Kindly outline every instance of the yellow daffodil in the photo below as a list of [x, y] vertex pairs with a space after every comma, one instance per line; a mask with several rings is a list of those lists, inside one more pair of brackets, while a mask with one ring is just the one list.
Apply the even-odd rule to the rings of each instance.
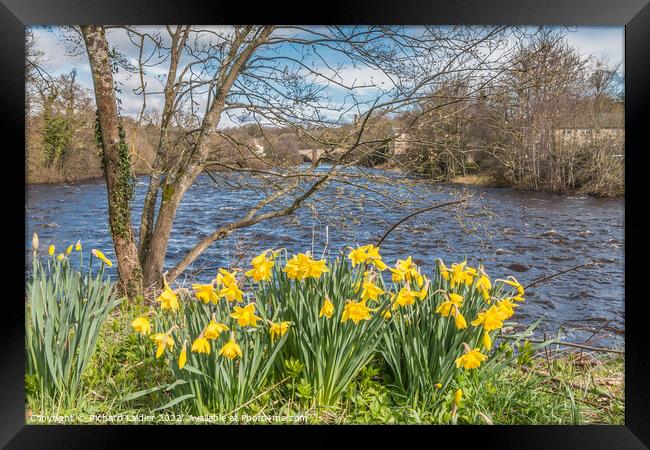
[[382, 313], [382, 317], [387, 320], [391, 318], [392, 316], [391, 310], [387, 309]]
[[157, 346], [156, 354], [156, 358], [160, 358], [168, 346], [170, 350], [174, 347], [174, 342], [169, 332], [167, 333], [157, 333], [149, 337], [154, 341]]
[[53, 256], [55, 252], [55, 247], [52, 243], [49, 247], [48, 252], [49, 256]]
[[463, 393], [462, 389], [458, 388], [460, 389], [457, 389], [454, 395], [454, 405], [459, 408]]
[[396, 269], [390, 269], [393, 281], [395, 283], [402, 281], [415, 282], [420, 289], [423, 286], [425, 279], [420, 273], [415, 263], [413, 263], [411, 255], [405, 260], [397, 260]]
[[173, 291], [167, 283], [165, 279], [163, 278], [164, 289], [155, 301], [158, 302], [163, 310], [170, 310], [175, 311], [179, 309], [179, 303], [177, 294]]
[[523, 301], [524, 291], [524, 287], [513, 277], [511, 276], [507, 278], [509, 279], [502, 280], [498, 280], [498, 281], [502, 281], [504, 283], [514, 287], [517, 291], [517, 295], [516, 297], [522, 299], [520, 300], [516, 299], [516, 301]]
[[326, 261], [324, 259], [318, 261], [312, 260], [308, 266], [307, 277], [311, 277], [317, 279], [324, 273], [330, 272], [326, 265]]
[[449, 270], [445, 265], [442, 260], [438, 259], [437, 262], [438, 262], [438, 266], [439, 272], [441, 275], [443, 279], [448, 280], [450, 279], [450, 275]]
[[478, 318], [471, 322], [473, 326], [477, 326], [482, 325], [485, 331], [490, 331], [502, 328], [503, 326], [503, 322], [506, 318], [506, 314], [501, 311], [493, 304], [488, 310], [484, 311], [478, 313]]
[[132, 326], [135, 331], [145, 336], [151, 333], [151, 325], [149, 320], [146, 316], [142, 316], [137, 318], [132, 322]]
[[489, 278], [486, 274], [482, 273], [482, 274], [479, 278], [476, 283], [476, 288], [481, 294], [484, 300], [489, 303], [490, 301], [490, 293], [492, 286]]
[[57, 256], [57, 260], [61, 261], [62, 260], [66, 257], [65, 256], [63, 253], [61, 253]]
[[482, 342], [483, 346], [486, 350], [490, 350], [492, 347], [492, 341], [490, 336], [488, 332], [486, 331], [485, 331], [482, 338]]
[[229, 327], [224, 324], [218, 323], [213, 318], [209, 324], [205, 328], [203, 334], [206, 339], [217, 339], [222, 332], [229, 331]]
[[192, 288], [195, 292], [196, 298], [206, 304], [211, 303], [218, 304], [219, 297], [216, 292], [212, 284], [192, 284]]
[[348, 256], [352, 263], [352, 267], [355, 267], [359, 264], [369, 263], [374, 265], [378, 270], [382, 271], [386, 269], [387, 265], [383, 261], [379, 252], [379, 248], [374, 246], [373, 243], [351, 250]]
[[239, 303], [243, 302], [243, 293], [236, 284], [231, 284], [221, 289], [218, 294], [221, 297], [225, 297], [229, 302], [235, 301]]
[[288, 260], [283, 272], [285, 272], [290, 279], [303, 280], [310, 277], [317, 279], [324, 273], [329, 272], [325, 260], [315, 261], [310, 255], [304, 254], [297, 254]]
[[183, 368], [186, 363], [187, 358], [186, 345], [187, 341], [183, 342], [183, 346], [178, 359], [178, 365], [179, 369], [183, 369]]
[[284, 321], [286, 322], [280, 322], [276, 323], [270, 322], [270, 333], [271, 339], [273, 342], [276, 338], [281, 337], [289, 330], [290, 322]]
[[78, 240], [75, 246], [75, 251], [81, 251], [82, 249], [82, 245], [80, 241], [81, 240]]
[[68, 246], [65, 252], [66, 256], [70, 254], [72, 251], [74, 245], [72, 244]]
[[474, 268], [467, 266], [467, 267], [464, 272], [464, 281], [466, 285], [470, 285], [473, 281], [473, 280], [478, 274], [477, 270]]
[[463, 315], [456, 308], [455, 319], [455, 325], [458, 330], [461, 330], [467, 328], [467, 323]]
[[333, 304], [327, 296], [319, 313], [319, 317], [323, 317], [324, 316], [329, 319], [332, 317], [334, 310], [334, 306]]
[[225, 297], [229, 302], [236, 301], [239, 303], [243, 301], [243, 292], [239, 288], [235, 276], [235, 272], [229, 272], [221, 267], [215, 280], [217, 285], [221, 289], [218, 293], [218, 297]]
[[240, 327], [252, 326], [256, 326], [258, 320], [262, 320], [257, 316], [255, 316], [255, 303], [250, 303], [244, 307], [234, 306], [234, 312], [230, 314], [230, 317], [237, 320]]
[[361, 247], [367, 251], [367, 257], [366, 262], [374, 265], [379, 271], [385, 271], [388, 267], [383, 261], [381, 256], [379, 252], [379, 247], [374, 246], [372, 243], [363, 247]]
[[91, 249], [91, 253], [99, 259], [109, 267], [112, 267], [112, 263], [101, 251], [96, 249]]
[[390, 268], [389, 267], [389, 271], [390, 271], [392, 275], [391, 276], [392, 281], [396, 284], [400, 282], [405, 281], [406, 277], [406, 273], [398, 269]]
[[235, 275], [236, 275], [236, 272], [228, 272], [226, 269], [220, 268], [217, 275], [215, 280], [218, 287], [225, 286], [232, 284], [236, 284], [237, 282]]
[[473, 282], [473, 278], [477, 275], [477, 270], [471, 267], [468, 267], [466, 261], [458, 264], [452, 264], [450, 271], [450, 288], [454, 289], [453, 288], [457, 285], [463, 284], [469, 285]]
[[351, 319], [356, 326], [361, 320], [371, 320], [370, 312], [374, 310], [367, 307], [364, 300], [358, 302], [349, 300], [346, 304], [343, 313], [341, 322], [345, 322]]
[[293, 255], [287, 262], [283, 270], [287, 275], [288, 278], [292, 279], [301, 280], [305, 278], [302, 268], [300, 255]]
[[461, 295], [453, 293], [449, 293], [448, 296], [448, 300], [444, 301], [436, 308], [435, 312], [440, 313], [443, 317], [447, 317], [454, 312], [454, 307], [459, 309], [462, 305], [463, 301], [463, 297]]
[[414, 264], [412, 261], [412, 257], [408, 256], [406, 260], [402, 260], [398, 259], [396, 265], [397, 269], [405, 273], [411, 270], [411, 269]]
[[473, 369], [479, 367], [483, 361], [487, 360], [487, 356], [483, 355], [478, 348], [476, 348], [467, 352], [460, 357], [456, 359], [455, 363], [457, 368]]
[[368, 257], [365, 247], [359, 247], [356, 249], [352, 249], [348, 255], [348, 260], [349, 258], [352, 264], [352, 267], [356, 267], [357, 265], [365, 263]]
[[244, 273], [248, 277], [252, 277], [255, 282], [266, 281], [270, 279], [272, 275], [272, 269], [275, 265], [275, 261], [271, 258], [266, 257], [270, 251], [273, 255], [272, 250], [267, 250], [262, 253], [254, 258], [251, 263], [254, 268]]
[[220, 350], [219, 354], [228, 358], [232, 360], [238, 357], [242, 357], [242, 352], [240, 347], [235, 341], [233, 334], [230, 339]]
[[380, 295], [386, 293], [382, 289], [375, 285], [370, 281], [365, 281], [362, 283], [363, 289], [361, 295], [361, 300], [372, 300], [376, 301]]
[[407, 286], [403, 286], [400, 290], [395, 299], [393, 304], [395, 309], [398, 306], [403, 307], [409, 305], [413, 305], [415, 302], [416, 295], [414, 295], [414, 292], [410, 290]]
[[204, 337], [199, 337], [192, 343], [191, 350], [191, 351], [197, 353], [210, 354], [211, 350], [211, 348], [208, 340]]
[[433, 386], [437, 389], [438, 389], [442, 388], [442, 384], [441, 383], [437, 383]]
[[515, 303], [513, 303], [512, 298], [504, 298], [499, 302], [497, 308], [505, 315], [504, 319], [508, 319], [514, 315], [514, 310], [518, 305]]

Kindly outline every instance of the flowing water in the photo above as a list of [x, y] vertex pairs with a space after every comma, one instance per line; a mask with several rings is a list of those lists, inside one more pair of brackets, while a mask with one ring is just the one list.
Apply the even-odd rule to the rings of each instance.
[[[622, 347], [624, 324], [624, 200], [569, 196], [495, 188], [478, 188], [419, 181], [409, 192], [399, 187], [374, 186], [369, 180], [367, 184], [400, 199], [412, 198], [415, 193], [433, 202], [452, 202], [468, 191], [472, 199], [460, 213], [439, 209], [420, 214], [402, 224], [389, 234], [381, 247], [382, 259], [392, 266], [396, 259], [411, 255], [426, 273], [432, 270], [435, 258], [441, 258], [447, 265], [467, 259], [471, 266], [483, 263], [492, 279], [513, 274], [523, 285], [591, 260], [592, 266], [567, 273], [527, 290], [526, 301], [517, 311], [516, 320], [524, 326], [544, 317], [537, 330], [550, 336], [561, 330], [563, 340]], [[178, 281], [197, 280], [207, 282], [214, 277], [217, 267], [238, 264], [245, 267], [252, 256], [267, 248], [286, 248], [291, 252], [310, 250], [316, 255], [335, 257], [343, 246], [376, 242], [392, 224], [418, 208], [416, 204], [408, 208], [370, 191], [349, 185], [333, 184], [316, 197], [314, 208], [301, 209], [289, 217], [276, 218], [236, 232], [211, 246]], [[107, 220], [107, 202], [104, 182], [98, 180], [67, 184], [31, 185], [27, 186], [25, 249], [28, 256], [33, 232], [38, 232], [42, 249], [54, 242], [58, 253], [80, 238], [86, 249], [97, 247], [114, 260]], [[166, 267], [170, 267], [181, 259], [186, 251], [203, 236], [216, 228], [242, 216], [260, 197], [257, 189], [239, 187], [232, 182], [222, 183], [222, 176], [215, 173], [219, 186], [208, 175], [201, 175], [185, 196], [179, 209], [168, 248]], [[136, 229], [147, 181], [144, 176], [137, 181], [133, 220]]]

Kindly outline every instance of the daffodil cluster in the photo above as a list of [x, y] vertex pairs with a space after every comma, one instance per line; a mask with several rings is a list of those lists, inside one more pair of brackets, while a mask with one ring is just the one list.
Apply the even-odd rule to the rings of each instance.
[[447, 266], [437, 259], [437, 270], [429, 277], [422, 272], [411, 256], [397, 260], [392, 268], [385, 263], [378, 247], [369, 244], [350, 249], [343, 259], [314, 259], [309, 252], [288, 256], [285, 251], [266, 250], [253, 258], [248, 269], [219, 269], [215, 278], [207, 284], [191, 284], [192, 290], [174, 289], [163, 279], [163, 289], [155, 299], [161, 308], [132, 321], [134, 331], [153, 340], [157, 359], [167, 354], [175, 371], [186, 379], [213, 372], [215, 365], [235, 376], [237, 370], [251, 371], [262, 364], [268, 373], [276, 358], [300, 360], [305, 366], [304, 379], [314, 387], [317, 402], [332, 405], [363, 366], [377, 353], [383, 356], [397, 385], [409, 400], [432, 394], [447, 387], [460, 370], [478, 370], [489, 359], [494, 340], [524, 298], [524, 287], [513, 277], [491, 280], [482, 266], [472, 267], [465, 261]]
[[323, 274], [329, 272], [329, 270], [324, 259], [319, 260], [315, 260], [308, 254], [299, 253], [299, 254], [293, 256], [286, 264], [283, 270], [289, 279], [302, 280], [309, 278], [319, 279]]

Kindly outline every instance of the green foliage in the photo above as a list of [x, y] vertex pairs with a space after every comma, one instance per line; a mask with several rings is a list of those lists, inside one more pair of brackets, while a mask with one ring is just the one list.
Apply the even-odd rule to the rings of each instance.
[[[437, 310], [448, 298], [448, 293], [458, 294], [464, 299], [458, 313], [467, 318], [467, 323], [476, 318], [479, 312], [490, 306], [483, 297], [477, 286], [476, 279], [469, 283], [461, 282], [451, 287], [449, 279], [442, 276], [439, 267], [430, 280], [430, 284], [425, 297], [413, 304], [401, 307], [394, 311], [387, 328], [382, 336], [382, 343], [379, 349], [388, 366], [392, 381], [401, 397], [410, 404], [434, 402], [439, 393], [446, 390], [462, 369], [456, 369], [456, 359], [463, 354], [465, 343], [470, 349], [482, 348], [483, 328], [466, 323], [465, 329], [458, 329], [452, 312], [445, 317]], [[493, 299], [501, 297], [501, 285], [491, 289], [490, 295]], [[491, 339], [495, 339], [496, 331], [489, 332]], [[401, 288], [404, 284], [398, 284], [397, 289]]]
[[[286, 335], [272, 342], [267, 326], [236, 328], [236, 322], [230, 316], [230, 307], [224, 298], [217, 305], [205, 304], [191, 298], [186, 298], [180, 301], [180, 312], [172, 314], [161, 314], [156, 316], [154, 329], [163, 331], [172, 330], [171, 335], [175, 343], [172, 351], [165, 351], [165, 357], [173, 375], [173, 383], [169, 383], [128, 396], [125, 400], [132, 400], [148, 393], [163, 389], [172, 395], [170, 401], [155, 410], [166, 409], [183, 402], [183, 406], [195, 414], [228, 413], [238, 408], [261, 393], [267, 384], [268, 375], [272, 368], [276, 356], [284, 344]], [[231, 332], [224, 331], [215, 339], [208, 340], [210, 347], [210, 354], [192, 352], [190, 348], [194, 340], [199, 337], [212, 318], [219, 324], [228, 324], [236, 341], [241, 348], [242, 356], [233, 360], [219, 354], [220, 349], [231, 339]], [[183, 368], [179, 369], [178, 358], [183, 347], [186, 348], [187, 361]], [[266, 315], [264, 311], [257, 311], [265, 323]], [[151, 342], [145, 343], [151, 350]]]
[[44, 117], [44, 123], [42, 131], [43, 155], [42, 165], [46, 167], [50, 167], [55, 166], [60, 167], [64, 164], [66, 156], [70, 148], [72, 140], [75, 134], [75, 131], [70, 120], [66, 116], [58, 115], [54, 116], [47, 114]]
[[50, 257], [45, 265], [34, 255], [32, 271], [27, 282], [27, 300], [25, 320], [25, 341], [27, 352], [26, 369], [28, 392], [61, 403], [67, 407], [73, 406], [82, 387], [82, 375], [93, 354], [101, 327], [109, 314], [121, 301], [114, 296], [109, 277], [103, 275], [103, 263], [97, 275], [92, 274], [92, 257], [84, 274], [82, 255], [80, 251], [81, 271], [72, 268], [67, 257], [60, 260]]
[[[115, 309], [116, 299], [101, 300], [111, 289], [100, 273], [94, 277], [70, 270], [67, 256], [50, 259], [45, 266], [36, 260], [28, 288], [28, 312], [26, 319], [27, 370], [25, 380], [28, 414], [74, 414], [79, 424], [90, 421], [88, 414], [166, 414], [149, 416], [144, 423], [176, 423], [176, 416], [221, 414], [216, 422], [248, 422], [243, 417], [259, 416], [262, 423], [278, 423], [276, 416], [300, 416], [310, 423], [533, 424], [623, 423], [624, 413], [622, 373], [623, 358], [593, 360], [593, 366], [566, 355], [552, 359], [540, 358], [541, 346], [525, 340], [537, 324], [499, 344], [479, 368], [458, 371], [452, 361], [463, 351], [454, 347], [461, 341], [480, 347], [470, 328], [455, 330], [454, 320], [434, 311], [440, 301], [434, 288], [438, 285], [465, 295], [461, 311], [471, 320], [480, 307], [473, 282], [452, 289], [435, 273], [422, 300], [392, 310], [392, 318], [382, 317], [403, 283], [395, 282], [391, 288], [378, 279], [385, 292], [374, 301], [370, 320], [340, 322], [346, 301], [361, 296], [356, 284], [366, 276], [363, 263], [354, 268], [341, 258], [329, 265], [330, 272], [299, 282], [289, 279], [276, 262], [271, 280], [255, 284], [253, 292], [244, 293], [247, 302], [254, 299], [261, 324], [241, 328], [230, 316], [232, 305], [222, 297], [206, 304], [190, 296], [186, 289], [177, 290], [179, 310], [151, 310], [145, 302], [132, 302]], [[154, 357], [156, 346], [150, 337], [133, 333], [132, 321], [145, 316], [151, 318], [153, 332], [170, 333], [175, 345], [166, 348], [158, 359]], [[212, 318], [230, 328], [209, 341], [210, 354], [191, 352], [191, 343], [202, 334]], [[431, 332], [423, 322], [427, 313], [437, 329], [448, 325], [455, 334], [442, 334], [443, 345], [422, 340]], [[230, 329], [242, 350], [241, 358], [230, 360], [218, 352], [231, 337]], [[268, 322], [290, 321], [289, 331], [273, 342], [270, 336]], [[49, 380], [67, 372], [65, 367], [80, 368], [73, 381], [49, 382], [55, 394], [46, 393]], [[331, 317], [318, 317], [325, 294], [331, 299], [335, 309]], [[387, 333], [394, 333], [404, 344], [391, 343], [398, 351], [386, 356]], [[437, 365], [429, 364], [415, 346], [439, 353]], [[452, 367], [443, 386], [430, 385], [441, 378], [445, 357]], [[396, 382], [395, 360], [400, 362], [403, 383]], [[461, 402], [454, 407], [454, 394], [459, 387], [463, 393]], [[179, 370], [179, 356], [186, 348], [187, 363]], [[406, 355], [419, 361], [407, 369]], [[491, 294], [501, 296], [499, 284]], [[420, 338], [411, 330], [421, 330]]]
[[174, 186], [171, 184], [165, 184], [162, 191], [162, 200], [163, 202], [167, 202], [172, 199], [172, 198], [174, 194]]
[[[130, 156], [123, 126], [120, 122], [118, 125], [119, 133], [119, 142], [117, 148], [117, 155], [116, 159], [111, 166], [112, 173], [110, 175], [113, 179], [111, 196], [110, 201], [111, 208], [110, 221], [111, 231], [113, 236], [128, 237], [131, 232], [131, 202], [134, 196], [135, 190], [135, 178], [133, 174], [131, 156]], [[103, 143], [101, 126], [97, 112], [94, 128], [95, 142], [100, 151], [101, 167], [108, 182], [109, 176], [107, 171], [105, 151]]]
[[526, 366], [531, 365], [532, 358], [534, 353], [534, 349], [532, 344], [526, 339], [523, 344], [517, 348], [518, 354], [517, 361], [519, 365]]

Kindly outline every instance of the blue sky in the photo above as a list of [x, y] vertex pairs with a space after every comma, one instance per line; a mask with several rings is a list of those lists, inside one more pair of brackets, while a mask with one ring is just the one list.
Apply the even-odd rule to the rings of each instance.
[[[337, 80], [348, 86], [356, 86], [351, 90], [342, 88], [332, 83], [326, 83], [322, 92], [323, 98], [328, 98], [342, 109], [345, 109], [346, 99], [353, 94], [359, 101], [369, 101], [392, 87], [392, 81], [383, 73], [369, 67], [354, 67], [337, 52], [324, 50], [321, 56], [329, 65], [341, 67]], [[567, 33], [566, 40], [584, 55], [593, 55], [606, 60], [611, 64], [623, 63], [624, 54], [624, 27], [571, 27]], [[92, 89], [92, 81], [85, 53], [74, 57], [66, 53], [66, 49], [60, 38], [61, 30], [55, 27], [51, 29], [41, 28], [34, 29], [40, 50], [44, 53], [46, 62], [44, 65], [51, 74], [56, 75], [66, 73], [75, 68], [77, 72], [77, 79], [85, 88]], [[116, 75], [116, 79], [123, 85], [121, 97], [124, 115], [136, 115], [141, 107], [141, 98], [132, 92], [140, 85], [136, 75], [123, 72]], [[135, 61], [137, 54], [123, 31], [113, 31], [108, 34], [109, 44], [118, 48]], [[161, 85], [158, 76], [166, 73], [167, 63], [151, 68], [146, 76], [149, 86]], [[149, 110], [160, 110], [162, 106], [162, 96], [152, 96], [147, 99]], [[292, 57], [296, 52], [284, 44], [279, 54]], [[222, 117], [221, 126], [237, 124], [227, 117]], [[319, 58], [315, 58], [310, 64], [318, 64]], [[161, 27], [146, 27], [155, 30]], [[324, 80], [313, 80], [319, 83]], [[357, 86], [371, 86], [362, 88]]]

